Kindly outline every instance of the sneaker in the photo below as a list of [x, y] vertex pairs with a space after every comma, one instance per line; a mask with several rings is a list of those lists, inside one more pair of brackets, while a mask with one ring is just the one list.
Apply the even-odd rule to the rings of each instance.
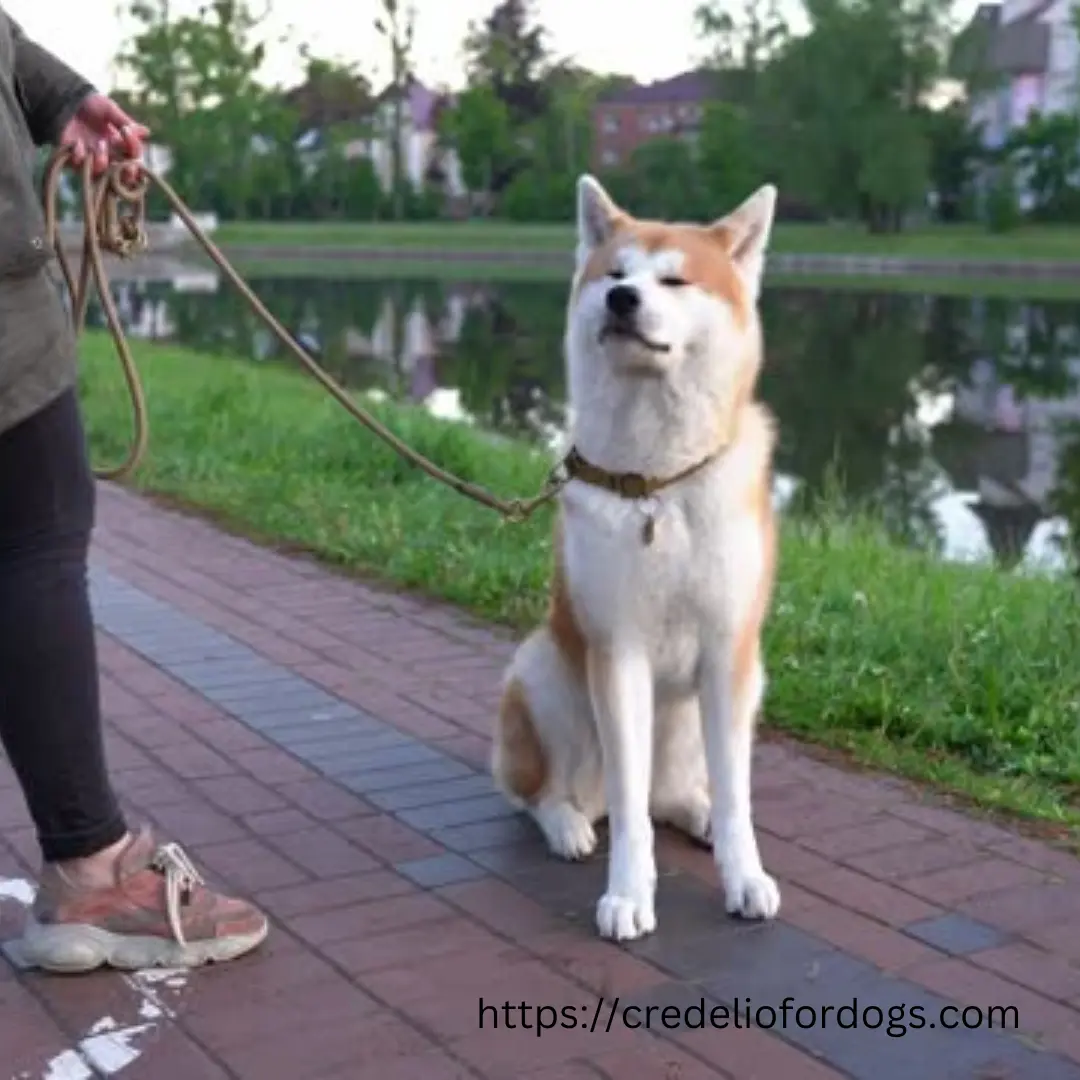
[[25, 962], [51, 972], [74, 973], [90, 971], [104, 965], [127, 971], [153, 967], [187, 968], [231, 960], [256, 948], [266, 937], [270, 926], [265, 916], [249, 903], [220, 895], [208, 888], [184, 851], [176, 844], [156, 845], [148, 829], [135, 834], [118, 858], [113, 886], [106, 888], [89, 888], [77, 885], [59, 871], [47, 877], [30, 912], [20, 949]]

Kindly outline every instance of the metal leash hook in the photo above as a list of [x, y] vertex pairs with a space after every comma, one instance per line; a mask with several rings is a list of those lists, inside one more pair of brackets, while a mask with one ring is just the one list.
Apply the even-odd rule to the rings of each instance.
[[48, 241], [53, 246], [71, 297], [75, 335], [84, 329], [91, 273], [124, 371], [132, 403], [135, 433], [129, 455], [119, 467], [95, 472], [100, 479], [119, 479], [131, 474], [141, 461], [148, 442], [148, 420], [143, 387], [112, 296], [102, 253], [128, 259], [146, 251], [149, 245], [146, 224], [146, 197], [152, 184], [159, 188], [189, 233], [294, 358], [358, 421], [398, 454], [434, 480], [495, 511], [512, 523], [524, 523], [541, 506], [554, 499], [567, 481], [555, 482], [556, 466], [538, 497], [505, 500], [444, 470], [410, 447], [364, 408], [309, 355], [270, 312], [200, 226], [185, 203], [162, 177], [137, 160], [114, 161], [95, 179], [89, 156], [82, 164], [83, 256], [76, 283], [59, 236], [57, 210], [60, 175], [71, 159], [72, 151], [66, 146], [53, 153], [43, 176], [42, 195]]
[[[146, 198], [151, 181], [141, 165], [128, 165], [124, 167], [106, 171], [107, 187], [98, 224], [98, 237], [101, 248], [124, 259], [131, 258], [148, 250], [149, 242], [146, 226]], [[132, 184], [123, 173], [133, 168], [138, 168], [138, 179]], [[129, 210], [123, 214], [121, 208], [126, 204]]]

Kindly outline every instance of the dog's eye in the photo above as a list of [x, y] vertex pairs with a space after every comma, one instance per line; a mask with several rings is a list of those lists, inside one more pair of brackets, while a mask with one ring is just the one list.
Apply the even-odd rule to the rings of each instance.
[[665, 286], [670, 287], [683, 287], [689, 284], [685, 279], [675, 276], [670, 275], [660, 278], [660, 283]]
[[608, 271], [608, 276], [614, 280], [621, 280], [625, 278], [626, 274], [622, 269], [617, 268], [613, 268]]

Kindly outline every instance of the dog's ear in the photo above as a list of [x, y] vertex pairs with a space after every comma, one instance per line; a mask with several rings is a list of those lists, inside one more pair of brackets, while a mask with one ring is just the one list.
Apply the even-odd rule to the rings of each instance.
[[577, 185], [577, 253], [579, 263], [583, 262], [592, 251], [610, 239], [618, 225], [626, 216], [596, 179], [588, 174], [580, 176]]
[[765, 262], [765, 258], [774, 218], [777, 195], [777, 188], [772, 185], [765, 185], [759, 189], [731, 213], [715, 222], [710, 229], [722, 242], [756, 300], [759, 293]]

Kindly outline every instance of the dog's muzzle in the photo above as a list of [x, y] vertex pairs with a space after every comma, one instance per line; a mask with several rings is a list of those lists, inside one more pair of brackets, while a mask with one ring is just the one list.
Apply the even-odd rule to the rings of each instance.
[[670, 351], [670, 346], [653, 341], [643, 334], [638, 325], [638, 316], [641, 306], [642, 300], [640, 291], [634, 286], [620, 283], [609, 289], [605, 298], [606, 318], [600, 332], [599, 339], [601, 343], [609, 337], [615, 337], [633, 341], [651, 351], [661, 353]]
[[622, 319], [617, 317], [609, 316], [605, 321], [600, 330], [599, 339], [601, 343], [610, 338], [618, 338], [632, 341], [655, 353], [666, 353], [670, 351], [670, 345], [651, 340], [641, 332], [633, 319]]

